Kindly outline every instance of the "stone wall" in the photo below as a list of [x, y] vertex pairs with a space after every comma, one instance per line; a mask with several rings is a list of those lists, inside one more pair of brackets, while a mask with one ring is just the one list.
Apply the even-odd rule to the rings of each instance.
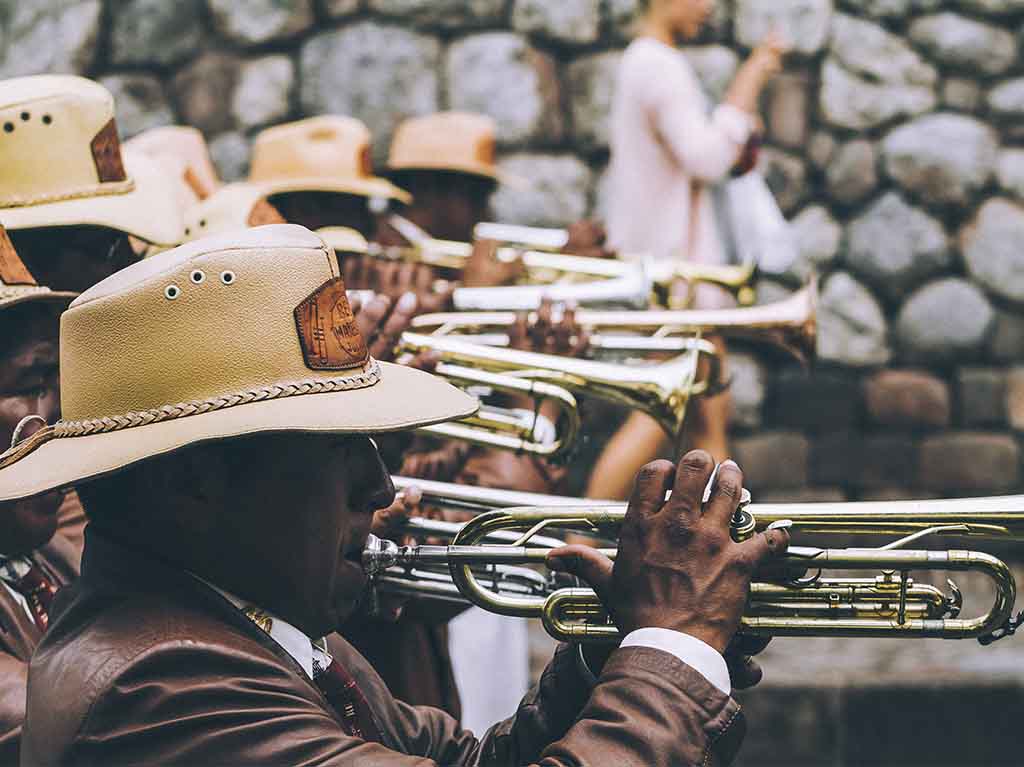
[[[687, 51], [711, 91], [722, 92], [742, 56], [774, 24], [795, 44], [794, 55], [764, 98], [768, 141], [763, 170], [800, 236], [800, 263], [762, 290], [764, 298], [778, 297], [814, 270], [822, 274], [821, 363], [811, 376], [743, 355], [735, 362], [738, 409], [736, 450], [759, 497], [852, 498], [1003, 492], [1021, 486], [1021, 434], [1024, 430], [1024, 185], [1024, 0], [723, 0], [704, 39]], [[498, 191], [494, 216], [514, 222], [561, 225], [601, 208], [601, 177], [607, 161], [607, 116], [617, 60], [627, 41], [635, 0], [0, 0], [0, 76], [73, 71], [100, 78], [117, 96], [121, 130], [128, 135], [164, 122], [188, 122], [203, 129], [226, 179], [243, 175], [251, 136], [263, 126], [327, 111], [357, 115], [374, 130], [380, 157], [397, 120], [445, 108], [479, 110], [498, 118], [504, 167], [531, 184]]]

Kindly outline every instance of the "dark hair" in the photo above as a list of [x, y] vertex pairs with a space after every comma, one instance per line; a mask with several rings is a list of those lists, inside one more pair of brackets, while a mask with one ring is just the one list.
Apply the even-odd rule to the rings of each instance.
[[413, 169], [396, 170], [389, 174], [390, 181], [409, 192], [414, 196], [428, 194], [443, 189], [450, 190], [464, 194], [470, 198], [487, 200], [494, 191], [497, 185], [496, 181], [487, 177], [453, 170]]
[[59, 317], [61, 309], [60, 305], [54, 302], [31, 301], [0, 310], [0, 358], [6, 357], [19, 344], [25, 341], [24, 331], [32, 322], [41, 317], [48, 316], [53, 319], [54, 339], [59, 336]]

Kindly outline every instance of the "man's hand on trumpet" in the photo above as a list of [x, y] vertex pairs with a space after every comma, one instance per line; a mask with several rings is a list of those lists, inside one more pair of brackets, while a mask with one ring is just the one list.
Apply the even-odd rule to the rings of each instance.
[[[756, 683], [761, 672], [747, 657], [764, 648], [744, 642], [733, 643], [747, 599], [752, 575], [764, 563], [785, 553], [789, 542], [788, 532], [779, 528], [763, 532], [740, 544], [730, 538], [730, 521], [737, 508], [742, 490], [742, 471], [730, 460], [720, 466], [706, 503], [701, 501], [716, 466], [708, 453], [693, 450], [676, 465], [664, 460], [649, 463], [639, 472], [620, 534], [618, 554], [615, 563], [590, 547], [575, 545], [553, 550], [547, 558], [551, 569], [578, 575], [593, 587], [624, 635], [642, 628], [668, 629], [695, 637], [724, 655], [731, 649], [728, 665], [736, 687]], [[673, 491], [667, 502], [666, 491]]]
[[521, 350], [563, 356], [579, 357], [585, 354], [589, 345], [589, 333], [576, 322], [576, 304], [554, 304], [551, 299], [545, 298], [536, 314], [536, 319], [531, 323], [529, 314], [524, 312], [517, 314], [515, 323], [509, 328], [509, 343], [511, 348]]

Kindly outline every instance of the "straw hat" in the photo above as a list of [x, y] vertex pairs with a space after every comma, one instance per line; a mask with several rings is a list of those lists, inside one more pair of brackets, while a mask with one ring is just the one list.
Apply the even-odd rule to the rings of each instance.
[[222, 184], [212, 162], [205, 139], [199, 130], [190, 126], [173, 125], [153, 128], [138, 134], [124, 143], [124, 150], [131, 152], [138, 152], [155, 159], [174, 162], [178, 170], [183, 207], [191, 206], [213, 194]]
[[269, 128], [257, 135], [252, 152], [249, 181], [260, 188], [266, 196], [288, 192], [321, 191], [394, 199], [408, 204], [410, 196], [387, 180], [373, 175], [370, 132], [361, 121], [348, 117], [325, 115]]
[[410, 119], [399, 124], [392, 141], [387, 166], [389, 172], [408, 170], [445, 170], [480, 176], [500, 182], [504, 179], [495, 162], [496, 125], [493, 119], [483, 115], [459, 112], [444, 112]]
[[0, 226], [0, 311], [24, 303], [34, 301], [45, 301], [66, 307], [71, 300], [79, 294], [62, 291], [53, 291], [44, 286], [40, 286], [19, 257], [3, 226]]
[[149, 158], [135, 153], [122, 153], [115, 121], [113, 98], [103, 85], [77, 76], [41, 75], [0, 81], [0, 216], [8, 230], [69, 225], [98, 225], [129, 233], [149, 242], [164, 245], [178, 243], [182, 236], [180, 212], [175, 204], [174, 180]]
[[0, 501], [29, 497], [114, 472], [145, 458], [174, 451], [191, 444], [263, 432], [367, 433], [396, 431], [473, 415], [479, 402], [441, 379], [420, 371], [372, 359], [355, 323], [335, 257], [319, 237], [303, 227], [285, 224], [249, 229], [192, 242], [123, 269], [81, 295], [61, 318], [62, 421], [43, 429], [0, 456]]
[[265, 193], [256, 186], [245, 183], [234, 183], [219, 188], [209, 197], [186, 209], [184, 216], [184, 226], [185, 242], [233, 230], [278, 223], [286, 223], [280, 212], [266, 201]]

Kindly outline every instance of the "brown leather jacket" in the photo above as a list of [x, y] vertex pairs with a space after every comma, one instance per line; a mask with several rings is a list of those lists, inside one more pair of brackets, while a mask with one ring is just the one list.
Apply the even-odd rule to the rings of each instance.
[[366, 662], [336, 634], [330, 638], [330, 650], [361, 684], [385, 743], [370, 743], [345, 735], [340, 718], [288, 653], [218, 594], [185, 573], [111, 541], [92, 529], [87, 531], [82, 576], [68, 591], [30, 665], [27, 716], [22, 749], [22, 765], [245, 764], [412, 766], [445, 765], [667, 765], [710, 764], [712, 745], [731, 758], [744, 731], [738, 705], [673, 656], [644, 647], [614, 651], [593, 691], [586, 689], [571, 648], [563, 647], [512, 718], [493, 727], [480, 741], [440, 710], [412, 707], [396, 701]]
[[[28, 662], [42, 635], [39, 629], [8, 589], [0, 586], [0, 765], [17, 764], [25, 712], [26, 688]], [[65, 584], [77, 577], [81, 550], [58, 533], [46, 544], [35, 552], [33, 558], [57, 584]]]

